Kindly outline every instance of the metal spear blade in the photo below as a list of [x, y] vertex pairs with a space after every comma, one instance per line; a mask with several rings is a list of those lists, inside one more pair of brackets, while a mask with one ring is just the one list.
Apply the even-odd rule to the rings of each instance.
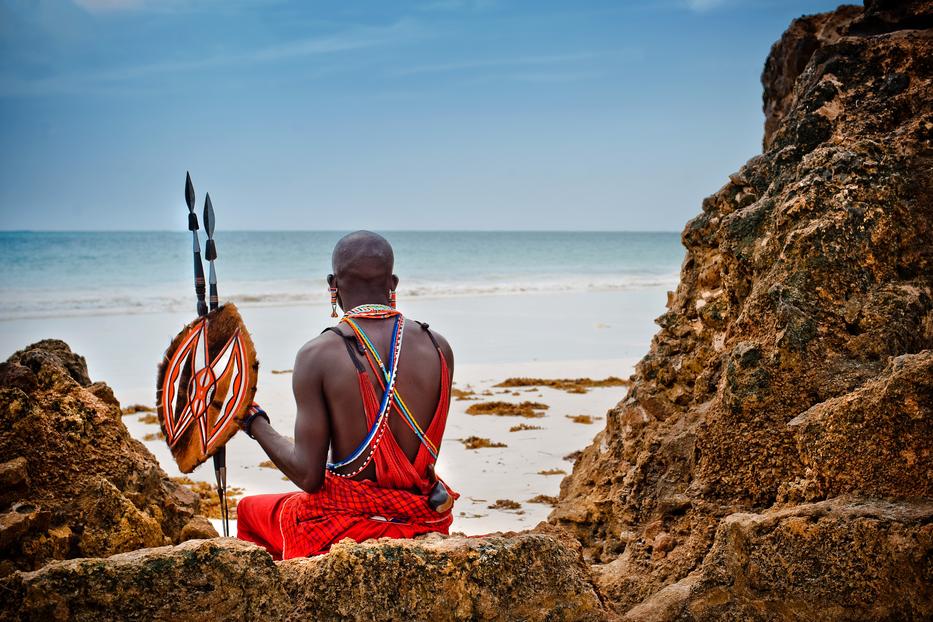
[[213, 237], [215, 222], [214, 212], [209, 194], [206, 194], [203, 216], [204, 226], [209, 238]]
[[212, 203], [208, 192], [205, 198], [205, 202], [203, 214], [205, 229], [207, 234], [206, 251], [206, 258], [209, 262], [209, 308], [212, 310], [217, 308], [219, 304], [215, 266], [214, 261], [217, 256], [215, 243], [213, 236], [215, 225], [215, 218]]
[[193, 213], [195, 206], [195, 193], [190, 175], [190, 172], [186, 172], [185, 198], [189, 211]]

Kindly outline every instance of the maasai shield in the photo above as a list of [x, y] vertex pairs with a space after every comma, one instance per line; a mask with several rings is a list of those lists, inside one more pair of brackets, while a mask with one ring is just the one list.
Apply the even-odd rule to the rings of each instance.
[[253, 343], [234, 304], [228, 303], [199, 318], [187, 326], [175, 337], [166, 351], [158, 372], [157, 385], [157, 413], [165, 439], [180, 470], [188, 474], [215, 453], [239, 430], [237, 420], [242, 419], [254, 398], [257, 384], [258, 365]]

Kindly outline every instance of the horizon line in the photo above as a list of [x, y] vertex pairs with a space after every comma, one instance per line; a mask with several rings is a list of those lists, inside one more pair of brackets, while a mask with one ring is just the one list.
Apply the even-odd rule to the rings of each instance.
[[[371, 230], [375, 232], [401, 233], [675, 233], [680, 234], [682, 230], [650, 229], [476, 229], [387, 229], [376, 228]], [[181, 233], [188, 234], [188, 229], [177, 229], [0, 229], [0, 234], [19, 233]], [[361, 229], [224, 229], [225, 232], [262, 233], [339, 233], [356, 231]]]

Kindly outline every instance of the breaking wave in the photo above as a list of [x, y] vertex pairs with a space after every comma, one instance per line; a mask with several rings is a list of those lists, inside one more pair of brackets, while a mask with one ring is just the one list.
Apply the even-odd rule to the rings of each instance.
[[[174, 284], [144, 285], [131, 289], [34, 289], [0, 288], [0, 320], [71, 316], [184, 311], [193, 309], [195, 297], [192, 283], [179, 282]], [[487, 279], [471, 281], [432, 282], [415, 280], [399, 285], [399, 298], [437, 298], [483, 296], [507, 296], [589, 291], [617, 291], [651, 287], [676, 286], [679, 275], [672, 273], [655, 275], [570, 275], [531, 277], [526, 275], [517, 279]], [[221, 300], [234, 302], [241, 307], [307, 305], [326, 305], [330, 302], [324, 283], [308, 279], [252, 282], [229, 282], [221, 286]]]

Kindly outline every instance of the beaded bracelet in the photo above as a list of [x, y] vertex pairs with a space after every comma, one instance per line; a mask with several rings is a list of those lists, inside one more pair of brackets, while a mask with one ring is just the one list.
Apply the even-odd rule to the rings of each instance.
[[262, 409], [258, 409], [245, 419], [242, 424], [242, 428], [249, 437], [255, 440], [256, 437], [251, 433], [251, 428], [252, 424], [257, 417], [261, 417], [271, 424], [271, 422], [266, 412]]

